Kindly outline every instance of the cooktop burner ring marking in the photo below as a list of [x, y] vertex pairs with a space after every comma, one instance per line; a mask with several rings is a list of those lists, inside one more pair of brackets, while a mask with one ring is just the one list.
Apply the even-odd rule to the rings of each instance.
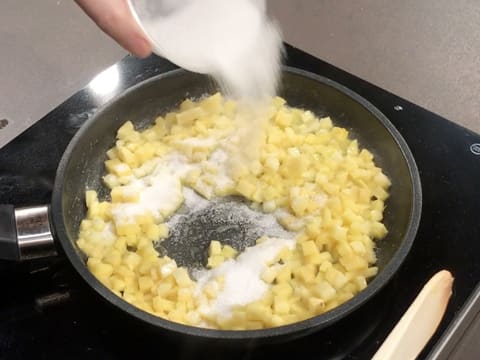
[[480, 155], [480, 143], [473, 143], [470, 147], [470, 151], [475, 155]]

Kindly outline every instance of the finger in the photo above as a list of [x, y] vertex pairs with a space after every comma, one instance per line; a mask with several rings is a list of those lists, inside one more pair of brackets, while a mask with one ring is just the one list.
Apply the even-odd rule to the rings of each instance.
[[75, 0], [83, 10], [102, 30], [110, 36], [125, 49], [138, 57], [144, 58], [150, 55], [152, 51], [152, 46], [139, 26], [133, 17], [127, 4], [126, 0]]

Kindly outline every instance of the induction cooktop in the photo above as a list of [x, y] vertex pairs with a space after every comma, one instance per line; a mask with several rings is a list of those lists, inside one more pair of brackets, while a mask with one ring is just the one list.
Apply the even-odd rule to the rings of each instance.
[[[334, 80], [364, 97], [385, 114], [405, 139], [412, 152], [419, 169], [423, 192], [423, 206], [419, 230], [407, 259], [391, 281], [372, 299], [346, 318], [332, 326], [296, 340], [261, 346], [252, 342], [230, 349], [214, 343], [203, 344], [165, 339], [155, 329], [145, 328], [111, 307], [87, 286], [63, 256], [19, 263], [0, 261], [0, 359], [113, 359], [169, 356], [174, 359], [222, 358], [237, 359], [265, 359], [282, 356], [305, 359], [370, 359], [429, 278], [440, 269], [448, 269], [455, 278], [452, 296], [441, 324], [419, 358], [424, 359], [453, 359], [460, 350], [467, 333], [471, 337], [479, 307], [480, 253], [480, 226], [477, 221], [480, 210], [480, 135], [473, 132], [287, 44], [286, 65], [306, 70]], [[80, 126], [108, 100], [141, 81], [176, 68], [174, 64], [153, 55], [145, 60], [128, 56], [102, 73], [86, 87], [73, 95], [0, 150], [0, 203], [25, 206], [49, 203], [57, 166], [65, 148]]]

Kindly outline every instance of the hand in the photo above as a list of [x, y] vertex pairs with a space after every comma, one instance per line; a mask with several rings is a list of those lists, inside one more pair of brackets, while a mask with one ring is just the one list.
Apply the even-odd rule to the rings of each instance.
[[76, 2], [91, 19], [107, 34], [125, 49], [137, 57], [144, 58], [150, 55], [153, 47], [133, 17], [131, 13], [126, 0], [75, 0]]

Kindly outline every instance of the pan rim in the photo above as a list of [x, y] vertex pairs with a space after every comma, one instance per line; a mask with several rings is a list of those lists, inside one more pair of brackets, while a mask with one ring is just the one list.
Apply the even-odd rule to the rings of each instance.
[[387, 130], [397, 145], [408, 167], [412, 189], [412, 201], [407, 230], [398, 248], [392, 258], [382, 271], [372, 280], [364, 290], [357, 294], [350, 300], [327, 312], [302, 321], [277, 327], [255, 330], [221, 330], [204, 328], [176, 323], [146, 312], [125, 301], [116, 295], [94, 277], [78, 254], [79, 250], [75, 248], [74, 241], [70, 241], [63, 221], [62, 194], [64, 183], [64, 173], [76, 145], [88, 128], [121, 97], [125, 97], [150, 83], [159, 81], [163, 78], [188, 73], [185, 69], [179, 68], [151, 77], [127, 89], [108, 101], [78, 130], [69, 143], [58, 165], [52, 196], [51, 213], [54, 235], [61, 245], [70, 262], [86, 283], [92, 288], [105, 300], [121, 310], [143, 322], [160, 329], [183, 335], [204, 339], [227, 340], [258, 340], [288, 336], [298, 333], [309, 333], [323, 329], [344, 318], [365, 303], [376, 294], [387, 284], [402, 265], [412, 246], [420, 224], [422, 204], [422, 188], [419, 172], [413, 155], [406, 141], [397, 129], [377, 107], [357, 93], [343, 85], [331, 79], [312, 72], [290, 66], [282, 66], [282, 71], [312, 79], [333, 88], [361, 105], [379, 121]]

